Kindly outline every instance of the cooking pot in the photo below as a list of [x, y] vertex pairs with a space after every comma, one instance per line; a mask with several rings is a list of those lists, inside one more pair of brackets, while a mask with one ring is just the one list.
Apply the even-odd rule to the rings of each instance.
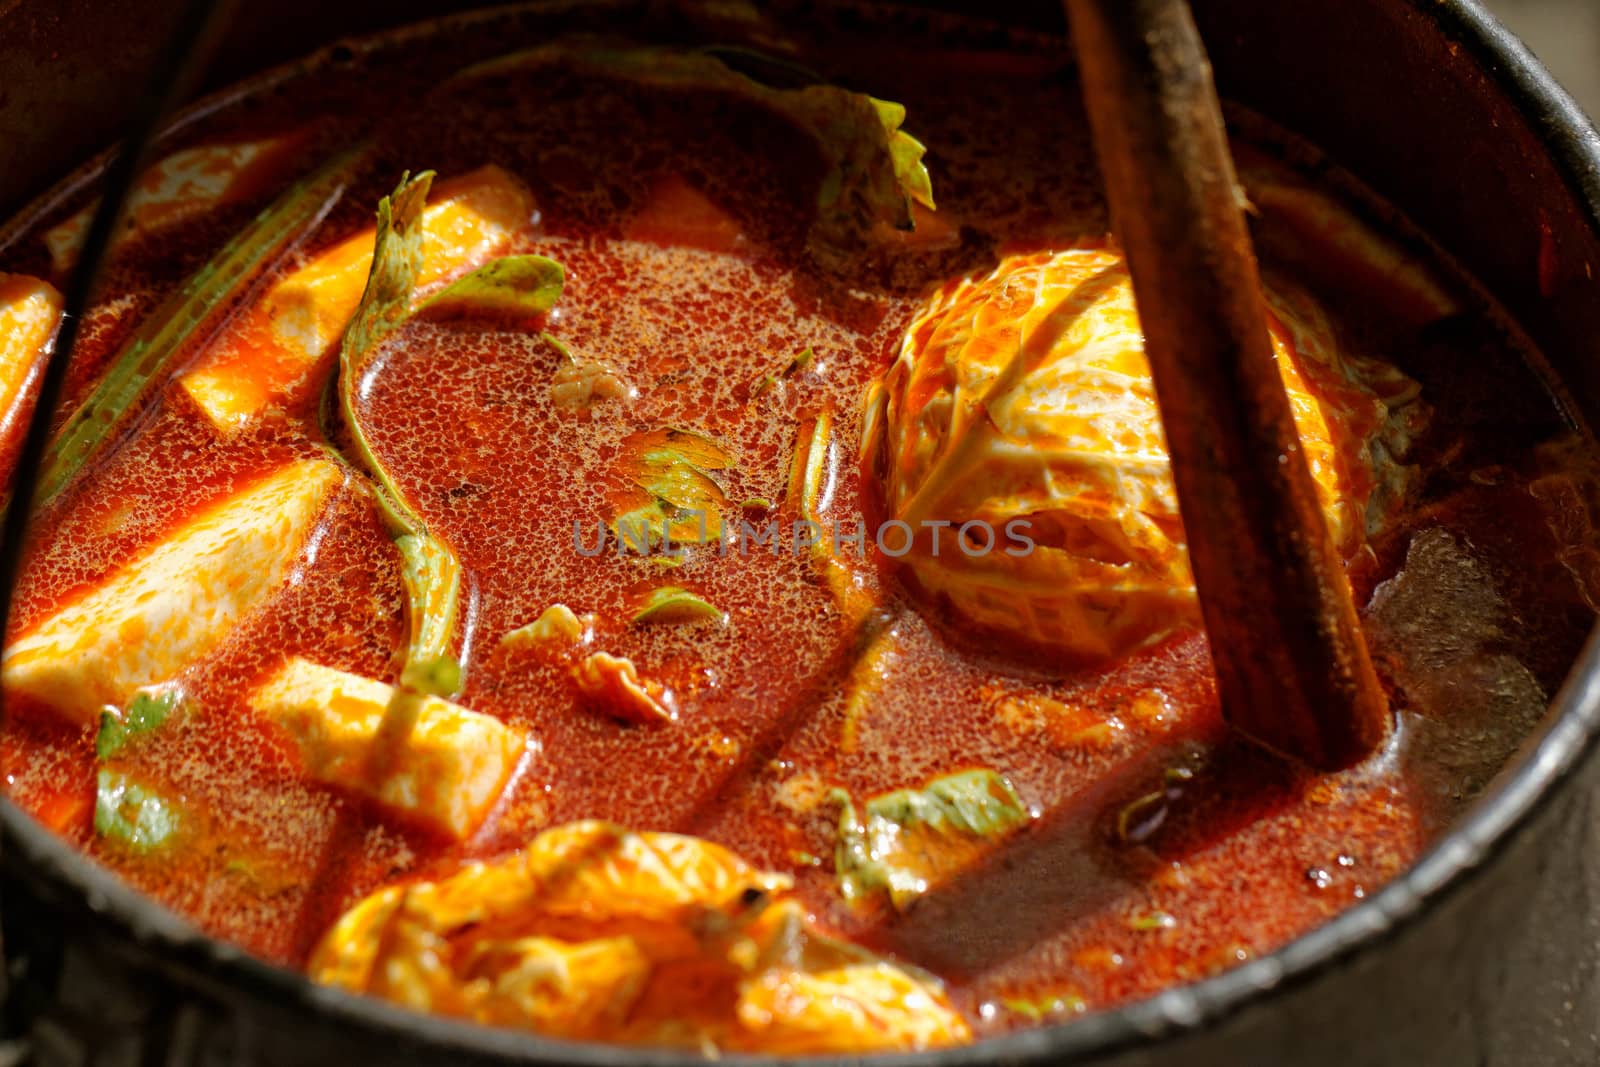
[[[1477, 804], [1413, 869], [1332, 921], [1271, 954], [1208, 980], [1110, 1012], [961, 1049], [874, 1061], [923, 1067], [1012, 1063], [1365, 1065], [1500, 1064], [1523, 1066], [1600, 1063], [1600, 644], [1591, 641], [1535, 734]], [[1471, 0], [1194, 0], [1223, 93], [1315, 142], [1423, 227], [1498, 297], [1542, 349], [1571, 392], [1579, 421], [1600, 422], [1600, 135], [1528, 52]], [[575, 1045], [419, 1015], [313, 984], [210, 939], [79, 855], [9, 803], [0, 800], [0, 885], [9, 986], [4, 1022], [42, 1064], [610, 1064], [697, 1062], [686, 1055]], [[168, 0], [125, 3], [0, 1], [0, 218], [9, 217], [77, 162], [118, 135], [184, 5]], [[207, 85], [221, 86], [322, 45], [316, 64], [350, 54], [337, 40], [441, 13], [423, 0], [347, 3], [277, 0], [239, 7], [223, 34], [208, 41]], [[1039, 27], [1059, 27], [1059, 7], [1029, 1], [982, 12]], [[623, 27], [669, 15], [667, 5], [606, 5]], [[918, 6], [905, 5], [904, 33], [918, 33]]]

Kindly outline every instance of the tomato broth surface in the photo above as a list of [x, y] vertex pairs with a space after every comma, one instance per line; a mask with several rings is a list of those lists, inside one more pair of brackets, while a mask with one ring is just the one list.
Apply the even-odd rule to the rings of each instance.
[[[903, 104], [931, 175], [938, 209], [841, 264], [814, 255], [807, 236], [828, 164], [815, 143], [761, 102], [727, 91], [643, 83], [552, 63], [451, 78], [470, 63], [585, 26], [584, 14], [477, 18], [393, 37], [243, 94], [180, 128], [160, 150], [281, 135], [296, 139], [283, 162], [227, 204], [119, 246], [75, 351], [64, 412], [83, 399], [141, 321], [288, 184], [361, 137], [373, 146], [324, 216], [265, 270], [238, 308], [371, 222], [403, 171], [436, 170], [439, 184], [492, 163], [526, 187], [536, 208], [497, 254], [548, 256], [566, 272], [559, 301], [543, 316], [416, 316], [377, 347], [352, 406], [377, 462], [462, 567], [461, 607], [450, 645], [464, 672], [453, 703], [522, 731], [527, 743], [483, 822], [461, 837], [312, 776], [295, 744], [251, 707], [249, 694], [289, 656], [395, 684], [409, 617], [400, 558], [359, 470], [347, 467], [281, 586], [180, 674], [182, 700], [163, 724], [116, 754], [116, 767], [179, 805], [183, 828], [170, 846], [136, 851], [96, 830], [100, 724], [72, 722], [26, 694], [8, 692], [0, 745], [7, 794], [56, 832], [207, 932], [281, 965], [303, 968], [334, 920], [368, 894], [511, 853], [548, 828], [586, 818], [704, 838], [785, 876], [817, 927], [933, 976], [978, 1037], [1123, 1004], [1271, 951], [1361, 899], [1407, 868], [1485, 786], [1541, 716], [1593, 618], [1590, 447], [1522, 335], [1442, 254], [1310, 148], [1241, 110], [1229, 113], [1267, 278], [1314, 294], [1344, 349], [1394, 365], [1417, 383], [1430, 415], [1404, 462], [1418, 474], [1349, 572], [1398, 724], [1385, 750], [1346, 772], [1319, 774], [1260, 751], [1223, 728], [1203, 634], [1191, 625], [1105, 662], [1084, 664], [968, 623], [873, 540], [885, 507], [871, 457], [862, 458], [864, 395], [891, 365], [930, 291], [953, 278], [984, 275], [1014, 251], [1107, 245], [1107, 219], [1066, 45], [943, 20], [926, 48], [883, 14], [843, 8], [804, 27], [644, 25], [641, 34], [745, 38], [840, 85]], [[224, 498], [288, 463], [351, 450], [349, 425], [326, 430], [334, 343], [263, 417], [223, 434], [175, 380], [155, 381], [107, 448], [41, 512], [7, 634], [15, 640]], [[1025, 810], [1025, 824], [929, 882], [908, 905], [841, 892], [841, 815], [846, 805], [975, 769], [1002, 775]], [[723, 539], [644, 553], [608, 526], [636, 483], [634, 441], [669, 428], [716, 442]], [[671, 719], [630, 722], [574, 685], [571, 664], [500, 640], [558, 603], [592, 619], [588, 649], [626, 658], [664, 697]], [[86, 203], [78, 193], [14, 230], [0, 269], [57, 280], [44, 235]], [[819, 415], [827, 427], [813, 511], [796, 498], [795, 469]], [[635, 622], [652, 592], [670, 585], [714, 610]], [[830, 564], [795, 534], [807, 517], [848, 536]], [[608, 376], [609, 396], [574, 405], [567, 367]], [[1340, 221], [1319, 228], [1271, 188], [1321, 199]], [[241, 312], [185, 349], [188, 367], [239, 329]]]

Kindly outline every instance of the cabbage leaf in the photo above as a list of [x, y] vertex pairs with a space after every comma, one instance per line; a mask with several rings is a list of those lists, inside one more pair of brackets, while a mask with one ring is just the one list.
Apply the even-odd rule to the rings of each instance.
[[458, 279], [424, 302], [423, 310], [435, 316], [465, 313], [479, 313], [534, 317], [548, 314], [562, 295], [565, 277], [562, 265], [546, 257], [535, 255], [516, 255], [497, 259]]
[[94, 820], [95, 831], [98, 835], [141, 852], [151, 851], [169, 842], [178, 831], [182, 817], [175, 803], [156, 790], [140, 783], [121, 772], [104, 768], [98, 771]]
[[634, 625], [650, 623], [680, 623], [710, 620], [720, 623], [726, 621], [727, 614], [710, 602], [688, 590], [675, 586], [663, 586], [651, 590], [643, 599], [641, 606], [632, 619]]
[[810, 231], [810, 248], [825, 262], [843, 262], [874, 242], [874, 231], [882, 226], [905, 231], [915, 229], [913, 203], [934, 209], [931, 179], [924, 163], [925, 146], [902, 128], [907, 113], [902, 105], [824, 83], [782, 87], [765, 84], [733, 68], [711, 51], [655, 46], [623, 46], [582, 39], [551, 43], [472, 66], [456, 75], [462, 80], [560, 64], [583, 75], [617, 78], [647, 87], [686, 91], [724, 92], [758, 103], [804, 131], [815, 143], [827, 168], [817, 194], [817, 213]]
[[701, 544], [719, 540], [724, 526], [723, 513], [729, 503], [724, 490], [712, 473], [732, 467], [732, 455], [712, 438], [692, 430], [671, 427], [628, 435], [622, 442], [622, 454], [617, 465], [620, 487], [609, 496], [613, 515], [610, 526], [621, 543], [642, 554], [662, 543], [664, 534], [679, 544]]
[[936, 778], [922, 789], [903, 789], [868, 799], [861, 812], [846, 790], [834, 789], [829, 799], [841, 806], [835, 852], [835, 867], [842, 895], [848, 901], [864, 901], [885, 892], [896, 909], [902, 911], [937, 882], [961, 870], [990, 847], [1026, 825], [1032, 817], [1008, 779], [991, 769], [973, 769]]

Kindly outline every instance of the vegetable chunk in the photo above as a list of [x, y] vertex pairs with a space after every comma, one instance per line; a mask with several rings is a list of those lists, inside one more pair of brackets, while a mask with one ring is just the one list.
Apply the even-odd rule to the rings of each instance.
[[[255, 141], [211, 144], [180, 150], [158, 161], [141, 175], [128, 199], [112, 248], [199, 217], [206, 212], [250, 197], [290, 166], [307, 138], [302, 131], [283, 136]], [[75, 265], [98, 203], [94, 202], [44, 233], [56, 276], [65, 277]]]
[[863, 900], [885, 891], [896, 909], [903, 910], [933, 885], [975, 861], [986, 850], [1026, 825], [1032, 817], [1009, 781], [990, 769], [975, 769], [937, 778], [921, 790], [903, 789], [868, 800], [864, 820], [847, 792], [834, 789], [829, 799], [842, 805], [835, 859], [842, 896], [849, 901]]
[[5, 652], [0, 680], [10, 690], [26, 693], [69, 719], [83, 723], [96, 722], [103, 707], [125, 705], [141, 687], [168, 679], [216, 646], [246, 613], [264, 601], [284, 583], [290, 568], [342, 475], [338, 466], [320, 459], [294, 463], [198, 513], [187, 525], [18, 638]]
[[[1155, 394], [1126, 263], [1118, 250], [1093, 244], [1006, 257], [989, 276], [950, 281], [928, 301], [905, 335], [899, 357], [870, 395], [865, 447], [871, 460], [881, 465], [890, 516], [915, 529], [917, 542], [905, 559], [920, 586], [984, 628], [1025, 638], [1088, 663], [1113, 659], [1199, 623], [1198, 602]], [[1346, 350], [1326, 313], [1310, 296], [1282, 281], [1267, 290], [1274, 350], [1307, 462], [1336, 545], [1347, 562], [1361, 554], [1415, 474], [1399, 462], [1427, 416], [1417, 385], [1394, 367]]]
[[[227, 431], [245, 424], [292, 389], [341, 337], [363, 294], [372, 263], [375, 234], [369, 229], [342, 241], [278, 282], [195, 366], [178, 380], [219, 431]], [[438, 184], [421, 216], [423, 255], [415, 284], [426, 287], [484, 263], [505, 249], [516, 229], [530, 224], [535, 208], [530, 191], [503, 169], [490, 165]]]
[[682, 835], [629, 831], [604, 822], [584, 821], [547, 829], [521, 850], [490, 863], [471, 863], [443, 880], [386, 887], [353, 907], [326, 934], [307, 967], [313, 979], [423, 1009], [554, 1036], [719, 1051], [805, 1053], [914, 1050], [966, 1043], [972, 1035], [937, 983], [821, 933], [791, 893], [790, 878], [758, 870], [714, 843]]
[[524, 750], [526, 736], [494, 719], [442, 699], [403, 692], [383, 683], [295, 657], [250, 696], [251, 707], [280, 725], [296, 740], [311, 776], [320, 781], [369, 796], [384, 805], [441, 828], [459, 839], [473, 834], [503, 790]]
[[94, 824], [96, 834], [139, 852], [148, 852], [168, 843], [177, 832], [182, 818], [178, 808], [168, 799], [116, 771], [102, 769], [98, 772]]
[[62, 313], [62, 297], [51, 285], [38, 279], [23, 275], [0, 273], [0, 427], [12, 421], [11, 414], [31, 372], [47, 349], [56, 332]]

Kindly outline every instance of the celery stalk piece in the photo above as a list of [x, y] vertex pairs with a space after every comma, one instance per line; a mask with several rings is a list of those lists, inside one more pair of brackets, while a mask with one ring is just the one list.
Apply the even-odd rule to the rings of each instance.
[[394, 193], [379, 202], [372, 264], [364, 294], [343, 336], [335, 382], [339, 412], [348, 431], [359, 466], [371, 477], [380, 514], [402, 557], [410, 633], [401, 676], [403, 686], [443, 696], [453, 695], [460, 683], [460, 665], [449, 652], [460, 603], [461, 567], [451, 547], [431, 534], [376, 455], [356, 413], [356, 394], [363, 365], [390, 332], [398, 328], [410, 314], [410, 300], [423, 255], [421, 216], [434, 174], [429, 170], [413, 178], [404, 176]]
[[[447, 697], [460, 687], [461, 667], [449, 650], [460, 608], [461, 566], [452, 548], [433, 533], [375, 453], [356, 410], [356, 395], [365, 367], [387, 337], [412, 315], [412, 299], [424, 252], [423, 210], [434, 175], [432, 171], [403, 177], [394, 193], [379, 203], [372, 263], [365, 291], [342, 339], [335, 389], [339, 415], [348, 431], [358, 466], [370, 476], [381, 515], [402, 557], [410, 632], [401, 674], [402, 688]], [[548, 310], [560, 296], [561, 267], [540, 256], [516, 256], [495, 260], [447, 288], [450, 314], [462, 313], [475, 304], [486, 314], [504, 314], [509, 302], [524, 312]], [[527, 289], [518, 284], [531, 278], [537, 282]]]
[[803, 520], [810, 524], [814, 539], [810, 546], [810, 551], [835, 599], [836, 605], [853, 627], [862, 626], [878, 605], [863, 586], [855, 571], [836, 550], [835, 529], [829, 525], [822, 511], [822, 494], [833, 446], [833, 411], [825, 408], [801, 425], [791, 461], [788, 495]]
[[144, 398], [151, 383], [164, 379], [186, 353], [191, 341], [208, 335], [268, 267], [326, 214], [366, 155], [366, 147], [358, 145], [334, 157], [312, 174], [294, 184], [145, 321], [123, 345], [97, 387], [69, 417], [45, 454], [35, 503], [41, 505], [55, 498], [111, 437], [126, 415]]

